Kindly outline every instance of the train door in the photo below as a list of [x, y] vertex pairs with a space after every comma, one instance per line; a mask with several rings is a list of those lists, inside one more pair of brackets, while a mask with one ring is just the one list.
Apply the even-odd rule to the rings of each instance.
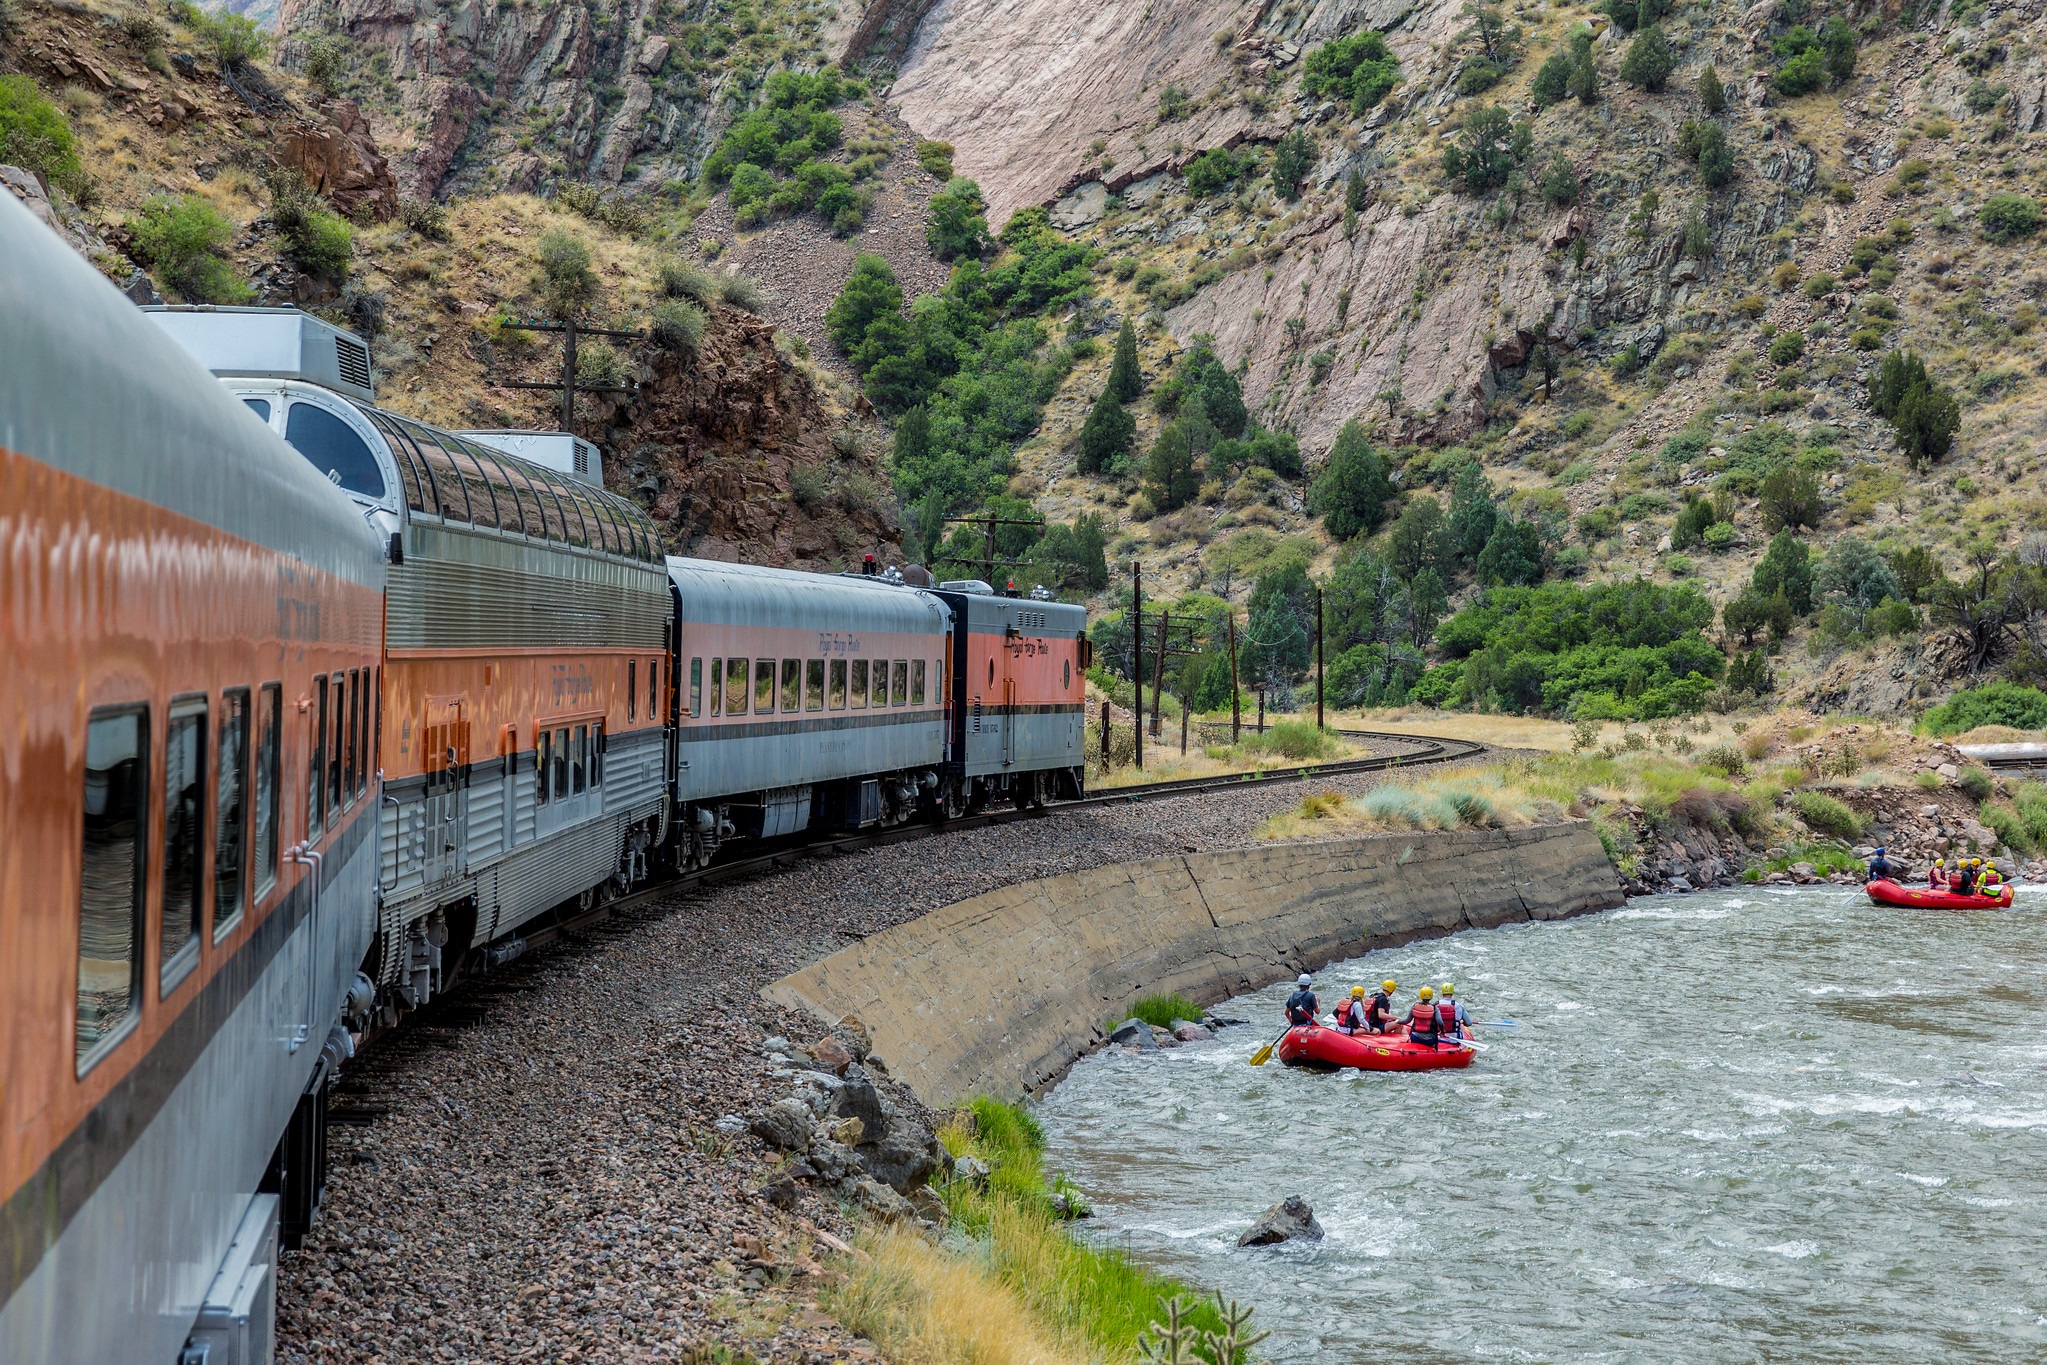
[[422, 755], [425, 769], [423, 873], [429, 887], [455, 878], [462, 874], [466, 847], [466, 800], [469, 760], [469, 724], [463, 714], [463, 701], [429, 700], [424, 731], [425, 742]]
[[1000, 692], [1001, 736], [1000, 762], [1006, 767], [1013, 766], [1018, 760], [1017, 734], [1018, 730], [1015, 637], [1012, 610], [1005, 604], [1000, 611], [1001, 634], [994, 636], [993, 656], [998, 662]]

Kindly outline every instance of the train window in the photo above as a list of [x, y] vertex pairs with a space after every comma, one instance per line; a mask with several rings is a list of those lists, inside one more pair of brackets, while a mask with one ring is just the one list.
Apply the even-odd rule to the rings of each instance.
[[247, 783], [250, 695], [248, 689], [230, 689], [223, 694], [217, 741], [216, 775], [213, 937], [217, 943], [239, 922], [244, 906], [247, 841]]
[[82, 1076], [135, 1019], [143, 930], [145, 847], [141, 836], [148, 803], [148, 712], [143, 708], [94, 712], [89, 721], [85, 759], [75, 1033], [77, 1073]]
[[725, 704], [727, 715], [744, 715], [747, 711], [748, 660], [744, 658], [728, 658], [726, 666]]
[[1062, 661], [1062, 689], [1070, 689], [1072, 680], [1072, 665], [1071, 660]]
[[868, 687], [869, 665], [868, 660], [852, 660], [851, 665], [851, 683], [850, 688], [851, 706], [856, 709], [865, 709], [868, 704]]
[[995, 679], [995, 670], [996, 666], [994, 658], [991, 656], [988, 666], [988, 679], [989, 687], [992, 691]]
[[784, 712], [795, 712], [801, 708], [801, 675], [803, 665], [801, 659], [789, 658], [782, 661], [781, 682], [781, 702], [780, 709]]
[[366, 710], [370, 726], [369, 765], [376, 770], [381, 781], [381, 668], [377, 666], [370, 671], [370, 690], [371, 698]]
[[591, 728], [588, 773], [589, 786], [594, 789], [601, 785], [605, 747], [605, 734], [603, 723], [599, 721], [592, 724]]
[[554, 774], [553, 795], [556, 800], [566, 799], [570, 794], [570, 729], [564, 727], [555, 729], [554, 750]]
[[919, 659], [910, 662], [910, 704], [920, 706], [925, 704], [926, 696], [926, 660]]
[[327, 810], [332, 824], [343, 806], [343, 762], [345, 750], [345, 721], [348, 705], [345, 675], [337, 672], [331, 679], [332, 703], [331, 734], [327, 751]]
[[626, 693], [626, 697], [628, 705], [628, 718], [629, 722], [636, 719], [637, 692], [637, 660], [628, 660], [628, 675]]
[[322, 804], [325, 744], [328, 725], [328, 681], [325, 675], [314, 678], [313, 689], [316, 705], [316, 720], [310, 743], [305, 828], [307, 840], [317, 840], [324, 827]]
[[570, 752], [571, 795], [581, 794], [586, 788], [586, 771], [589, 729], [585, 725], [574, 726]]
[[366, 442], [346, 422], [323, 408], [299, 401], [290, 407], [284, 438], [330, 480], [347, 491], [378, 499], [387, 491], [381, 468]]
[[889, 665], [887, 660], [879, 660], [874, 663], [874, 670], [872, 676], [872, 706], [879, 708], [888, 706], [888, 675]]
[[255, 850], [254, 864], [256, 883], [253, 894], [259, 898], [273, 886], [278, 875], [281, 778], [282, 689], [280, 683], [270, 683], [262, 687], [255, 768], [255, 801], [254, 816]]
[[365, 685], [360, 691], [358, 700], [359, 730], [355, 791], [358, 798], [366, 790], [371, 765], [371, 738], [373, 722], [372, 699], [375, 689], [375, 674], [373, 669], [363, 669], [362, 678]]
[[693, 719], [702, 715], [703, 687], [703, 660], [701, 656], [692, 658], [690, 669], [689, 702], [689, 714]]
[[823, 658], [814, 658], [806, 661], [805, 708], [809, 712], [823, 710], [826, 666]]
[[755, 661], [754, 710], [756, 714], [772, 714], [775, 710], [776, 662], [771, 657]]
[[723, 660], [714, 656], [710, 661], [708, 677], [709, 689], [709, 701], [708, 714], [714, 717], [722, 715], [722, 676]]
[[348, 705], [346, 709], [345, 757], [342, 776], [342, 793], [345, 800], [352, 802], [356, 791], [357, 754], [360, 737], [359, 715], [361, 696], [361, 670], [350, 669], [348, 673]]
[[536, 804], [545, 804], [549, 800], [552, 747], [552, 732], [542, 728], [538, 733], [536, 741]]
[[848, 661], [843, 659], [830, 660], [829, 669], [830, 682], [828, 707], [832, 710], [846, 709], [848, 693]]
[[657, 722], [660, 718], [658, 686], [659, 671], [656, 660], [650, 658], [647, 672], [648, 688], [646, 713], [650, 722]]
[[908, 661], [897, 660], [892, 663], [890, 691], [890, 705], [901, 706], [908, 703]]
[[272, 408], [269, 400], [254, 398], [245, 398], [241, 401], [266, 424], [270, 421]]
[[161, 819], [162, 883], [159, 917], [160, 992], [167, 994], [196, 965], [203, 926], [205, 776], [207, 703], [204, 699], [175, 703], [168, 722], [164, 758], [164, 800]]

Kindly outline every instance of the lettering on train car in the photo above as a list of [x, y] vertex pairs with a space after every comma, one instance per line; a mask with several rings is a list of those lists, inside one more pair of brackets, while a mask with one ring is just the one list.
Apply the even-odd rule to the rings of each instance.
[[552, 692], [554, 705], [559, 706], [587, 700], [596, 695], [596, 683], [585, 664], [573, 664], [556, 664], [552, 666]]
[[820, 653], [825, 656], [858, 654], [862, 652], [862, 645], [859, 635], [842, 632], [826, 632], [820, 631], [818, 635]]
[[1043, 654], [1051, 654], [1050, 643], [1034, 639], [1016, 638], [1008, 641], [1008, 649], [1013, 657], [1033, 658]]

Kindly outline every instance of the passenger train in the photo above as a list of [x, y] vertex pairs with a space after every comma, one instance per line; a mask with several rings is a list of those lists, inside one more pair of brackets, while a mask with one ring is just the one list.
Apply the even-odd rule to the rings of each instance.
[[0, 740], [0, 1361], [238, 1365], [271, 1359], [277, 1257], [315, 1217], [324, 1180], [326, 1091], [366, 1030], [394, 1025], [460, 976], [516, 957], [537, 927], [560, 924], [665, 870], [706, 866], [728, 842], [955, 817], [995, 801], [1027, 806], [1081, 795], [1085, 610], [962, 582], [915, 588], [889, 576], [811, 574], [671, 557], [638, 507], [605, 491], [596, 448], [562, 433], [445, 432], [377, 406], [369, 351], [359, 339], [293, 309], [137, 309], [11, 198], [0, 194]]

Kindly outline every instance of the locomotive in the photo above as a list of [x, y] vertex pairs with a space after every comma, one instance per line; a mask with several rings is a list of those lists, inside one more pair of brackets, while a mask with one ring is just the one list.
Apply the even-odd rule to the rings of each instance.
[[1081, 795], [1085, 610], [962, 582], [914, 588], [893, 575], [812, 574], [670, 556], [639, 507], [603, 489], [601, 453], [565, 433], [448, 432], [378, 407], [368, 346], [296, 309], [137, 309], [8, 196], [0, 196], [0, 649], [0, 983], [0, 1360], [237, 1364], [270, 1359], [277, 1254], [307, 1230], [324, 1184], [326, 1091], [366, 1030], [394, 1025], [457, 978], [517, 957], [530, 937], [662, 873], [706, 866], [727, 843], [955, 817], [998, 801], [1025, 807]]

